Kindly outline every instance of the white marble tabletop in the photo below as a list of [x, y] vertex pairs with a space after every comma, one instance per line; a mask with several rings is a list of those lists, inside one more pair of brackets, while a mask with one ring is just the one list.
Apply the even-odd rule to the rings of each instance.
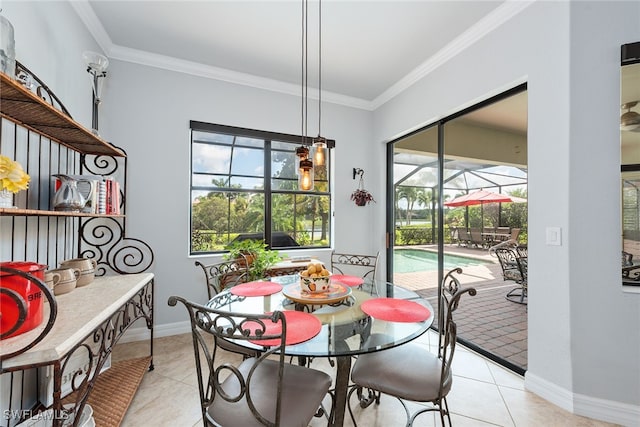
[[[2, 362], [2, 370], [15, 367], [36, 364], [43, 364], [61, 359], [77, 344], [104, 322], [148, 283], [153, 279], [154, 275], [150, 273], [140, 273], [114, 276], [98, 277], [89, 285], [77, 288], [69, 293], [56, 296], [58, 307], [58, 314], [53, 327], [43, 340], [27, 351]], [[26, 333], [0, 341], [0, 353], [8, 354], [22, 347], [37, 336], [44, 328], [47, 322], [49, 311], [49, 304], [45, 302], [45, 310], [43, 324], [39, 327]]]

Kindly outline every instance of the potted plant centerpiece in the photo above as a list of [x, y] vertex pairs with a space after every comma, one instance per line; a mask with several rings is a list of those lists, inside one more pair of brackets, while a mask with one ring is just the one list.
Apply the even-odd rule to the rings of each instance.
[[275, 264], [282, 260], [282, 258], [277, 251], [268, 249], [264, 240], [252, 239], [247, 239], [243, 240], [236, 240], [230, 243], [226, 248], [229, 252], [223, 256], [225, 260], [235, 260], [241, 265], [246, 265], [248, 269], [248, 280], [258, 280], [264, 278], [266, 271]]

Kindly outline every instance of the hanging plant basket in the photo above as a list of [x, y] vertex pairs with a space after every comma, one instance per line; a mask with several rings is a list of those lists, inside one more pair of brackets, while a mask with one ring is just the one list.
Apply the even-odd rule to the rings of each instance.
[[363, 178], [363, 172], [360, 172], [360, 178], [358, 187], [351, 195], [351, 200], [354, 201], [357, 206], [364, 206], [372, 202], [375, 202], [375, 200], [371, 193], [364, 189]]

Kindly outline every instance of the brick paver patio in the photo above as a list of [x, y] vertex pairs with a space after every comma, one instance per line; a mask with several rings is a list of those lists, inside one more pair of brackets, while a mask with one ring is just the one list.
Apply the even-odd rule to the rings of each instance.
[[[487, 250], [459, 247], [455, 245], [445, 245], [445, 253], [469, 256], [489, 261], [492, 263], [476, 266], [462, 267], [464, 273], [459, 277], [463, 286], [474, 286], [478, 292], [476, 296], [464, 296], [456, 313], [456, 320], [458, 324], [458, 336], [465, 344], [517, 372], [522, 373], [527, 370], [527, 306], [506, 300], [505, 295], [516, 286], [513, 282], [505, 282], [502, 278], [501, 268], [496, 258], [489, 255]], [[394, 273], [394, 283], [414, 291], [428, 299], [435, 306], [435, 298], [437, 290], [437, 272], [414, 272], [412, 273]], [[435, 250], [432, 248], [412, 247], [413, 249]]]

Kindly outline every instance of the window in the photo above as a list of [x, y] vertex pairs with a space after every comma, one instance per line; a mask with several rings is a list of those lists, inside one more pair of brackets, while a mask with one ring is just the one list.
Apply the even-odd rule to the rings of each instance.
[[330, 247], [331, 226], [330, 155], [324, 167], [315, 167], [315, 186], [313, 191], [298, 191], [295, 150], [300, 144], [301, 136], [262, 131], [191, 121], [191, 227], [190, 254], [198, 254], [224, 251], [227, 244], [236, 239], [264, 239], [270, 248]]

